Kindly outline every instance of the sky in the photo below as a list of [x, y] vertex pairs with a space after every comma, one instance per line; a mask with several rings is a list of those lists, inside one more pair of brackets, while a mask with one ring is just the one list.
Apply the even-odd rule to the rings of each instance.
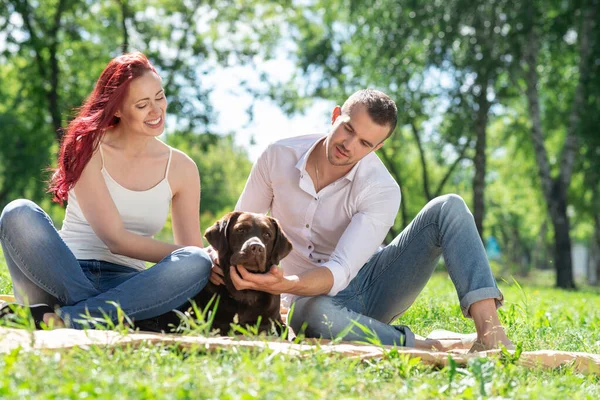
[[[249, 123], [249, 118], [246, 111], [254, 99], [239, 87], [240, 81], [245, 80], [252, 84], [259, 85], [259, 73], [251, 66], [241, 66], [230, 68], [216, 68], [214, 73], [208, 75], [208, 82], [214, 89], [209, 97], [217, 114], [217, 119], [214, 126], [217, 133], [223, 133], [234, 132], [237, 144], [246, 147], [250, 160], [255, 161], [263, 150], [272, 142], [283, 138], [314, 133], [327, 133], [330, 123], [330, 115], [335, 105], [334, 101], [317, 100], [302, 114], [291, 116], [286, 116], [274, 102], [267, 100], [255, 100], [253, 121]], [[284, 81], [292, 74], [295, 67], [292, 62], [283, 58], [278, 58], [262, 63], [256, 67], [261, 70], [266, 71], [271, 79], [275, 81]], [[253, 138], [255, 145], [249, 144]]]

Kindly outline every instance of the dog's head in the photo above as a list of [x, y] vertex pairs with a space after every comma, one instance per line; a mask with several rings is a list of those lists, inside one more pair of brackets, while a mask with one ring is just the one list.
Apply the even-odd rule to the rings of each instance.
[[205, 231], [205, 239], [218, 251], [220, 259], [225, 259], [229, 265], [242, 265], [252, 272], [261, 273], [267, 272], [272, 265], [277, 265], [292, 249], [292, 245], [285, 235], [276, 219], [265, 215], [245, 212], [230, 212]]

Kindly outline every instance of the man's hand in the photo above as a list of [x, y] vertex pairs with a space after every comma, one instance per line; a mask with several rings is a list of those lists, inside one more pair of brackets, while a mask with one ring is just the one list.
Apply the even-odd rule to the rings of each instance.
[[223, 278], [224, 274], [219, 264], [218, 256], [218, 252], [211, 247], [213, 246], [209, 246], [206, 250], [208, 254], [212, 261], [212, 267], [210, 276], [209, 281], [215, 285], [225, 285]]
[[237, 267], [237, 272], [235, 267], [230, 267], [230, 276], [234, 285], [237, 290], [244, 290], [249, 289], [261, 291], [277, 295], [283, 293], [291, 293], [294, 283], [298, 280], [297, 276], [284, 277], [282, 270], [276, 266], [272, 266], [268, 273], [264, 274], [259, 274], [248, 272], [243, 266], [239, 265]]

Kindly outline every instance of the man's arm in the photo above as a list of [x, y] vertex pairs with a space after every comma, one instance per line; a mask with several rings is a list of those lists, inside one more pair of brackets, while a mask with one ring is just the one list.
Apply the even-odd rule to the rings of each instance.
[[400, 204], [400, 194], [399, 187], [394, 185], [368, 187], [359, 201], [358, 212], [353, 216], [351, 221], [339, 240], [337, 245], [329, 260], [323, 266], [331, 271], [334, 281], [328, 295], [333, 296], [346, 287], [382, 243], [389, 230], [394, 223]]
[[307, 272], [301, 275], [296, 275], [284, 276], [283, 272], [280, 268], [273, 266], [268, 274], [256, 274], [248, 272], [243, 266], [238, 266], [239, 275], [235, 267], [231, 267], [230, 274], [234, 286], [239, 290], [251, 289], [276, 294], [288, 293], [301, 296], [314, 296], [326, 294], [330, 291], [334, 280], [333, 275], [328, 268], [318, 268]]
[[345, 288], [372, 254], [383, 241], [396, 216], [400, 201], [400, 193], [397, 187], [388, 186], [383, 188], [371, 188], [367, 190], [359, 208], [359, 212], [354, 216], [340, 239], [336, 248], [329, 261], [322, 266], [301, 275], [284, 277], [282, 272], [279, 268], [273, 267], [268, 274], [261, 275], [248, 273], [243, 267], [238, 266], [239, 275], [233, 267], [230, 273], [234, 285], [238, 290], [251, 289], [264, 291], [275, 294], [285, 293], [304, 296], [313, 296], [325, 294], [333, 296]]

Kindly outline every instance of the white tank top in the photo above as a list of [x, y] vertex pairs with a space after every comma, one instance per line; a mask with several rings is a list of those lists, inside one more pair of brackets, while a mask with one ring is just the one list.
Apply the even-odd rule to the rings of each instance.
[[[102, 174], [111, 196], [119, 212], [126, 230], [144, 236], [151, 237], [160, 231], [165, 224], [169, 211], [172, 198], [172, 192], [167, 178], [172, 156], [172, 148], [169, 147], [169, 156], [164, 178], [152, 188], [142, 191], [135, 191], [125, 188], [113, 179], [105, 168], [101, 144], [99, 148], [102, 160]], [[101, 260], [142, 270], [146, 268], [145, 261], [132, 258], [112, 253], [105, 244], [95, 233], [85, 218], [73, 189], [69, 193], [68, 203], [60, 235], [77, 259], [81, 260], [88, 259]]]

